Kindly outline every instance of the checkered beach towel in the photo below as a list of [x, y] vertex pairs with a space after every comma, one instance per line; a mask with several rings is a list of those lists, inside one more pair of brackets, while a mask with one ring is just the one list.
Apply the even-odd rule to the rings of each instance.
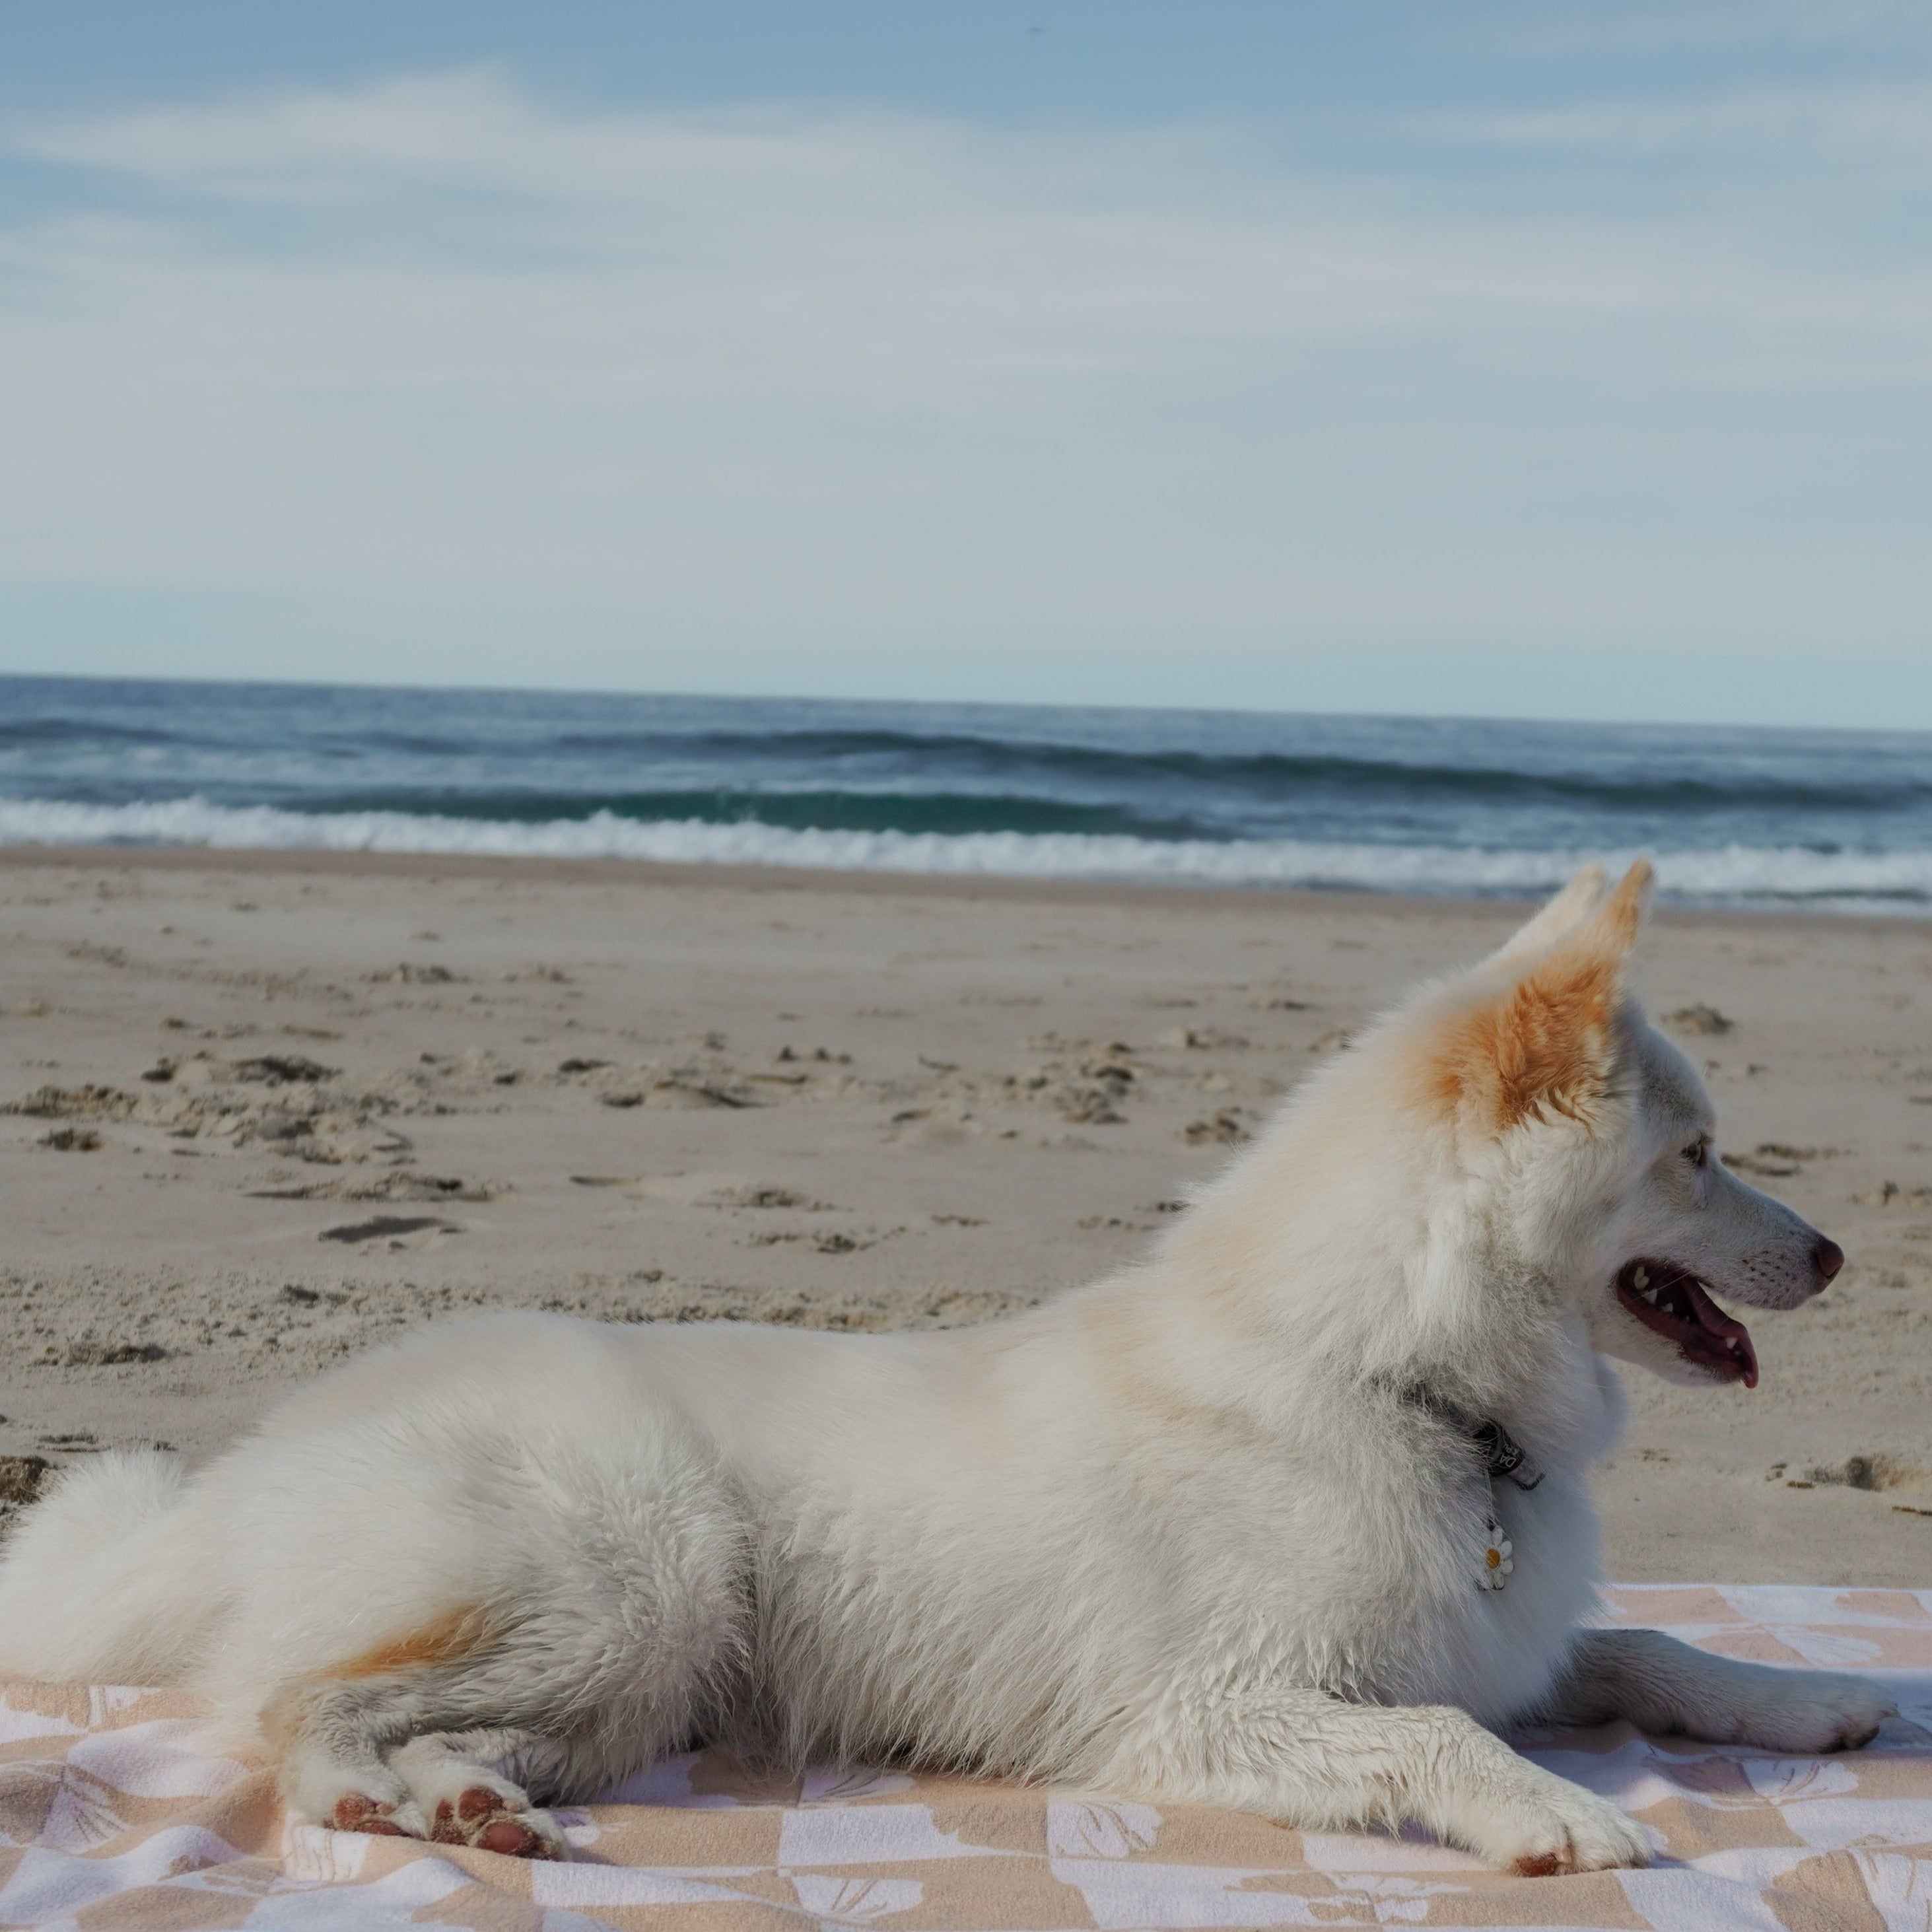
[[1651, 1832], [1658, 1856], [1650, 1870], [1532, 1880], [1504, 1876], [1419, 1839], [1294, 1833], [1238, 1814], [890, 1772], [828, 1773], [773, 1784], [710, 1753], [662, 1763], [566, 1820], [574, 1862], [529, 1864], [478, 1852], [287, 1826], [263, 1768], [208, 1752], [191, 1701], [171, 1692], [14, 1683], [0, 1688], [0, 1925], [182, 1932], [241, 1927], [339, 1932], [411, 1924], [550, 1932], [603, 1925], [678, 1932], [779, 1932], [811, 1925], [920, 1932], [1106, 1928], [1446, 1926], [1932, 1932], [1932, 1592], [1671, 1586], [1616, 1588], [1612, 1614], [1732, 1657], [1870, 1672], [1895, 1694], [1903, 1714], [1863, 1753], [1814, 1760], [1640, 1737], [1624, 1726], [1529, 1742], [1538, 1760], [1622, 1804]]

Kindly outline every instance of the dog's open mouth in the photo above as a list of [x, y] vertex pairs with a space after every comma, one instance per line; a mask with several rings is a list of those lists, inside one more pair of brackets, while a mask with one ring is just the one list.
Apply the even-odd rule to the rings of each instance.
[[1677, 1264], [1640, 1259], [1626, 1264], [1616, 1277], [1616, 1291], [1623, 1305], [1636, 1319], [1674, 1344], [1683, 1359], [1723, 1382], [1742, 1380], [1747, 1388], [1755, 1388], [1758, 1378], [1757, 1360], [1747, 1328], [1718, 1309], [1701, 1280]]

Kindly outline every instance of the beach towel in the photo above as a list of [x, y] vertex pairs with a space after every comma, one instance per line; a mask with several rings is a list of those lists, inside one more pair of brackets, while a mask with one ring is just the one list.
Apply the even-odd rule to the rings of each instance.
[[1523, 1738], [1530, 1756], [1625, 1807], [1651, 1833], [1658, 1856], [1650, 1869], [1529, 1880], [1498, 1874], [1419, 1838], [1298, 1832], [1237, 1814], [880, 1769], [830, 1771], [777, 1781], [712, 1752], [662, 1762], [565, 1819], [576, 1857], [555, 1864], [286, 1823], [265, 1768], [208, 1750], [194, 1701], [176, 1692], [15, 1683], [0, 1687], [0, 1925], [184, 1932], [235, 1928], [333, 1932], [422, 1924], [514, 1932], [610, 1927], [680, 1932], [794, 1932], [805, 1926], [936, 1932], [1276, 1926], [1495, 1927], [1932, 1932], [1932, 1590], [1626, 1585], [1610, 1593], [1612, 1621], [1659, 1628], [1723, 1655], [1870, 1673], [1888, 1686], [1902, 1713], [1865, 1751], [1816, 1759], [1640, 1736], [1626, 1726]]

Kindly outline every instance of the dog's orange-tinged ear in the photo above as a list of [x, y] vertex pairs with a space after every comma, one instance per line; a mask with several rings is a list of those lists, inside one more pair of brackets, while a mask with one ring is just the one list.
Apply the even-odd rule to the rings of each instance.
[[1606, 876], [1600, 865], [1593, 862], [1586, 865], [1491, 956], [1492, 963], [1526, 958], [1550, 946], [1577, 923], [1600, 900], [1606, 887]]
[[1649, 860], [1640, 858], [1634, 862], [1617, 886], [1601, 903], [1590, 924], [1601, 927], [1606, 943], [1615, 946], [1626, 958], [1633, 948], [1646, 920], [1654, 894], [1654, 872]]
[[[1585, 1121], [1606, 1094], [1614, 1065], [1616, 1023], [1624, 1002], [1626, 964], [1648, 909], [1654, 875], [1648, 862], [1640, 860], [1546, 954], [1448, 1018], [1435, 1064], [1434, 1096], [1440, 1104], [1498, 1134], [1528, 1119], [1561, 1116]], [[1497, 958], [1508, 963], [1509, 948]]]

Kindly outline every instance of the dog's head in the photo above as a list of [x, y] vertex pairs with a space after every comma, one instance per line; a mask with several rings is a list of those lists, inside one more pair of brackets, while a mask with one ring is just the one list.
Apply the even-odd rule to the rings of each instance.
[[1712, 1298], [1764, 1309], [1790, 1310], [1822, 1290], [1843, 1264], [1842, 1251], [1796, 1214], [1729, 1172], [1715, 1148], [1714, 1109], [1697, 1072], [1673, 1044], [1650, 1025], [1626, 984], [1628, 962], [1648, 906], [1651, 868], [1641, 861], [1612, 889], [1590, 867], [1475, 973], [1433, 994], [1396, 1030], [1422, 1088], [1418, 1099], [1450, 1127], [1462, 1168], [1484, 1180], [1515, 1257], [1581, 1308], [1594, 1346], [1682, 1383], [1756, 1383], [1757, 1364], [1748, 1331]]

